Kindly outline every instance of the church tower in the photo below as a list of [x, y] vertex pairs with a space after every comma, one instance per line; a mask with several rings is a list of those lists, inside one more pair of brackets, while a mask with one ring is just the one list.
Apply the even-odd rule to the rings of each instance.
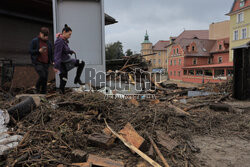
[[147, 32], [147, 30], [144, 38], [144, 42], [142, 43], [141, 44], [141, 55], [146, 55], [154, 53], [153, 52], [152, 44], [149, 40], [149, 37]]

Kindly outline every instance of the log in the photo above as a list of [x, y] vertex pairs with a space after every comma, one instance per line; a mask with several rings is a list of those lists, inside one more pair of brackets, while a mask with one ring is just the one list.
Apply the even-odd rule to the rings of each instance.
[[210, 109], [212, 109], [216, 111], [222, 111], [233, 112], [234, 111], [232, 107], [233, 106], [227, 105], [229, 104], [225, 104], [219, 103], [221, 104], [217, 104], [213, 103], [215, 104], [210, 104]]
[[23, 100], [23, 101], [16, 105], [12, 107], [7, 110], [10, 115], [16, 120], [20, 120], [21, 119], [27, 115], [36, 108], [36, 104], [33, 98], [32, 97], [28, 97]]
[[145, 160], [151, 164], [152, 166], [157, 167], [161, 167], [158, 163], [153, 160], [145, 154], [142, 152], [137, 148], [133, 145], [125, 140], [122, 136], [117, 133], [110, 127], [109, 126], [106, 121], [104, 118], [104, 120], [106, 125], [109, 130], [118, 138], [122, 141], [125, 145], [126, 146], [135, 152]]
[[169, 165], [166, 160], [163, 156], [159, 149], [151, 137], [147, 134], [148, 137], [156, 152], [162, 161], [165, 166], [165, 167], [169, 167]]

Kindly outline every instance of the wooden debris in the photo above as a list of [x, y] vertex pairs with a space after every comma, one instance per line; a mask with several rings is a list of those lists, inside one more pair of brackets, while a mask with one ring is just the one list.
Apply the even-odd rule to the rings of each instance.
[[169, 165], [166, 160], [163, 156], [159, 149], [151, 137], [147, 134], [148, 137], [156, 152], [162, 161], [165, 166], [165, 167], [169, 167]]
[[92, 163], [86, 162], [84, 163], [74, 163], [71, 165], [82, 167], [92, 167]]
[[143, 137], [142, 137], [138, 134], [130, 123], [127, 123], [125, 127], [121, 130], [120, 129], [119, 134], [121, 134], [126, 141], [130, 143], [134, 146], [139, 149], [140, 147], [143, 143], [145, 141]]
[[130, 98], [129, 103], [134, 105], [138, 107], [139, 106], [139, 102], [135, 99], [131, 99]]
[[210, 109], [212, 109], [216, 111], [225, 111], [230, 112], [234, 111], [231, 105], [227, 104], [217, 104], [213, 103], [215, 104], [210, 104]]
[[143, 162], [141, 161], [135, 166], [138, 167], [151, 167], [151, 165], [144, 161]]
[[174, 109], [174, 110], [178, 115], [176, 116], [190, 116], [190, 114], [183, 110], [171, 104], [168, 104], [168, 107]]
[[80, 162], [78, 163], [86, 161], [87, 153], [81, 150], [73, 150], [71, 154], [71, 158], [72, 162]]
[[165, 133], [165, 132], [158, 130], [157, 132], [156, 130], [157, 139], [159, 144], [160, 144], [164, 147], [170, 151], [172, 151], [177, 145], [178, 147], [178, 143], [174, 140], [169, 137], [170, 136]]
[[106, 167], [123, 167], [125, 166], [123, 162], [117, 161], [112, 160], [107, 158], [103, 158], [95, 155], [90, 154], [88, 157], [88, 161], [86, 162], [91, 163], [93, 163], [91, 164], [95, 166]]
[[208, 103], [201, 103], [203, 104], [193, 105], [189, 107], [184, 109], [185, 112], [186, 110], [186, 112], [191, 110], [194, 109], [200, 108], [206, 106], [210, 104]]
[[140, 150], [130, 143], [124, 138], [113, 130], [113, 129], [110, 128], [105, 119], [105, 123], [108, 128], [108, 130], [109, 128], [111, 132], [118, 138], [129, 148], [135, 152], [139, 155], [145, 160], [151, 164], [152, 166], [157, 167], [161, 167], [158, 163], [152, 160], [152, 159], [142, 152]]
[[154, 100], [153, 99], [150, 103], [151, 105], [155, 105], [160, 103], [160, 100], [158, 99]]
[[107, 135], [105, 134], [95, 133], [88, 136], [88, 138], [87, 143], [91, 146], [105, 148], [103, 149], [110, 148], [112, 146], [115, 140], [115, 138]]

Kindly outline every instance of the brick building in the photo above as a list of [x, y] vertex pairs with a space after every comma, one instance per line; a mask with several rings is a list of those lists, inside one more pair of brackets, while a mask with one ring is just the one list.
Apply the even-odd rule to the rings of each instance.
[[170, 56], [168, 58], [168, 75], [171, 80], [177, 80], [181, 81], [197, 83], [216, 82], [220, 82], [227, 79], [231, 77], [233, 66], [233, 64], [229, 62], [229, 38], [214, 40], [208, 39], [208, 30], [197, 30], [195, 31], [185, 31], [179, 35], [171, 46]]

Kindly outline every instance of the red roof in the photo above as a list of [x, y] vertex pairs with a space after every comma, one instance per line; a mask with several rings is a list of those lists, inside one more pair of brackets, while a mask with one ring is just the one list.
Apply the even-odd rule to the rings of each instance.
[[158, 51], [167, 50], [166, 47], [167, 46], [170, 44], [170, 41], [167, 41], [161, 40], [159, 41], [153, 46], [153, 50]]
[[220, 39], [215, 42], [213, 47], [210, 52], [210, 53], [223, 52], [229, 52], [229, 47], [228, 45], [228, 48], [225, 48], [225, 50], [219, 51], [218, 52], [217, 46], [217, 42], [224, 41], [224, 46], [225, 44], [230, 45], [229, 44], [229, 38], [223, 38], [225, 39]]
[[233, 62], [228, 62], [228, 63], [214, 64], [207, 65], [195, 66], [188, 66], [182, 68], [187, 69], [202, 68], [213, 68], [228, 67], [233, 67]]
[[250, 0], [245, 0], [245, 5], [242, 7], [240, 7], [240, 1], [242, 0], [234, 0], [234, 2], [230, 11], [228, 14], [230, 14], [238, 11], [244, 9], [248, 7], [250, 7]]
[[184, 38], [188, 39], [192, 39], [196, 38], [201, 39], [209, 39], [209, 30], [184, 30], [176, 39], [175, 41], [176, 43], [180, 41], [180, 40]]

